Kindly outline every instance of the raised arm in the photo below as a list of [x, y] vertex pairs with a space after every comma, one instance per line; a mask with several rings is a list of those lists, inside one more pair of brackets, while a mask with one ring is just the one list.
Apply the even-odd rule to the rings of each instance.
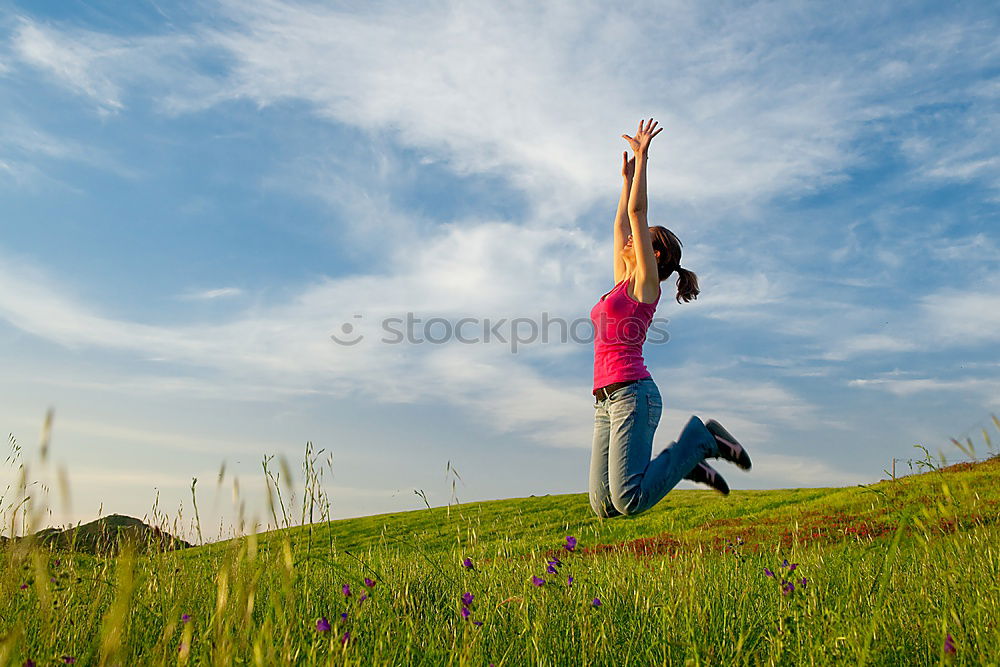
[[628, 211], [629, 200], [631, 191], [635, 164], [634, 158], [628, 158], [627, 152], [623, 152], [622, 174], [623, 184], [618, 204], [614, 226], [613, 258], [614, 276], [615, 284], [624, 279], [626, 271], [626, 265], [622, 255], [627, 238], [631, 232]]
[[650, 302], [655, 299], [659, 289], [658, 271], [647, 220], [647, 199], [646, 186], [647, 154], [650, 142], [663, 128], [656, 129], [656, 122], [651, 119], [647, 122], [640, 121], [639, 128], [634, 138], [622, 134], [632, 147], [635, 157], [635, 171], [632, 181], [628, 207], [628, 213], [636, 256], [636, 277], [634, 290], [637, 298], [644, 302]]

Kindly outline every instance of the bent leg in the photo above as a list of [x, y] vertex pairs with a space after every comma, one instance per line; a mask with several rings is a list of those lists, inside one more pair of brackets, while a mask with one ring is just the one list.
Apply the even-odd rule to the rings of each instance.
[[609, 460], [609, 475], [612, 503], [621, 514], [638, 514], [655, 505], [706, 456], [714, 456], [718, 450], [715, 439], [698, 417], [692, 417], [682, 431], [677, 441], [670, 444], [654, 458], [650, 459], [653, 436], [662, 411], [662, 403], [658, 389], [652, 381], [636, 383], [642, 385], [629, 397], [623, 397], [609, 406], [611, 437]]

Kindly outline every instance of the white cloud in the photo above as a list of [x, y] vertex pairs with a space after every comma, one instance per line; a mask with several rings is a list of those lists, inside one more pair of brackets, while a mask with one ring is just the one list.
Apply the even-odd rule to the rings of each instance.
[[[788, 291], [764, 272], [758, 271], [747, 274], [743, 274], [721, 270], [710, 270], [699, 274], [699, 286], [702, 292], [697, 300], [688, 304], [690, 311], [715, 319], [732, 320], [758, 320], [768, 316], [769, 310], [773, 315], [773, 306], [784, 302], [789, 296]], [[673, 292], [673, 278], [663, 283], [664, 293]], [[712, 262], [704, 262], [710, 266]]]
[[[46, 163], [50, 161], [68, 161], [91, 166], [112, 172], [125, 178], [134, 178], [134, 170], [127, 168], [107, 150], [103, 147], [88, 145], [74, 139], [55, 135], [40, 128], [33, 122], [11, 111], [0, 114], [0, 169], [6, 171], [13, 182], [19, 187], [37, 186], [46, 182], [54, 182], [53, 178], [46, 174]], [[65, 187], [74, 188], [69, 184], [61, 184]]]
[[750, 379], [740, 376], [734, 369], [694, 362], [690, 362], [682, 366], [651, 368], [651, 372], [659, 387], [664, 400], [663, 439], [674, 438], [692, 413], [704, 419], [716, 418], [745, 443], [761, 443], [760, 451], [769, 451], [768, 443], [773, 441], [779, 430], [798, 429], [805, 424], [832, 424], [822, 417], [816, 405], [782, 385], [776, 380]]
[[858, 333], [847, 335], [844, 339], [834, 342], [828, 352], [823, 355], [825, 359], [838, 360], [845, 360], [862, 355], [868, 355], [878, 353], [893, 353], [906, 352], [920, 349], [924, 346], [906, 337], [877, 333]]
[[[976, 291], [947, 288], [921, 299], [921, 319], [925, 328], [928, 347], [968, 346], [1000, 341], [1000, 293], [994, 289], [983, 291]], [[987, 287], [995, 287], [997, 280], [987, 281]]]
[[[632, 128], [642, 109], [652, 109], [666, 127], [659, 154], [650, 161], [659, 194], [672, 200], [708, 202], [717, 197], [756, 199], [782, 189], [812, 185], [841, 166], [844, 156], [839, 145], [849, 135], [842, 116], [848, 95], [825, 83], [801, 83], [793, 93], [782, 81], [748, 80], [741, 25], [713, 26], [709, 41], [697, 8], [676, 8], [664, 28], [671, 36], [646, 39], [634, 16], [614, 13], [603, 6], [574, 3], [494, 7], [448, 4], [402, 10], [398, 7], [355, 13], [270, 2], [232, 12], [238, 29], [212, 33], [211, 40], [231, 53], [233, 68], [221, 93], [204, 102], [213, 103], [223, 96], [246, 97], [266, 106], [291, 98], [310, 102], [319, 114], [446, 158], [458, 172], [501, 172], [555, 213], [569, 205], [570, 198], [584, 203], [614, 180], [616, 151], [624, 147], [617, 135]], [[635, 61], [658, 63], [639, 90], [622, 73]], [[571, 109], [587, 109], [586, 115], [566, 113]], [[628, 53], [620, 46], [627, 35]]]
[[[753, 482], [756, 488], [788, 488], [852, 486], [862, 481], [857, 472], [848, 471], [830, 463], [816, 458], [765, 453], [761, 454], [754, 453]], [[878, 479], [877, 473], [868, 477]]]
[[243, 289], [232, 287], [224, 287], [222, 288], [217, 288], [187, 292], [177, 297], [183, 300], [214, 300], [222, 298], [231, 298], [243, 295]]
[[[222, 385], [257, 396], [280, 393], [311, 392], [338, 393], [352, 387], [359, 376], [370, 377], [364, 389], [384, 401], [442, 400], [475, 409], [485, 420], [503, 430], [530, 432], [532, 437], [555, 445], [581, 441], [581, 435], [565, 436], [566, 414], [576, 404], [584, 414], [588, 408], [587, 385], [574, 389], [545, 380], [529, 363], [540, 355], [567, 353], [556, 343], [512, 355], [508, 344], [387, 345], [381, 323], [388, 317], [466, 317], [478, 320], [523, 317], [539, 320], [543, 311], [570, 319], [588, 317], [589, 299], [575, 283], [579, 277], [565, 268], [581, 264], [558, 256], [579, 254], [587, 240], [556, 230], [525, 229], [505, 224], [482, 224], [468, 227], [452, 227], [422, 248], [397, 257], [398, 274], [357, 276], [322, 280], [305, 288], [289, 302], [273, 306], [252, 306], [225, 323], [176, 326], [145, 324], [103, 315], [29, 263], [9, 256], [4, 263], [13, 269], [0, 277], [0, 316], [22, 330], [66, 347], [112, 349], [219, 372]], [[329, 337], [356, 313], [361, 315], [358, 331], [366, 337], [357, 346], [338, 346]], [[159, 390], [188, 392], [191, 384], [182, 378], [162, 378], [151, 386]], [[466, 337], [476, 337], [481, 324], [464, 330]], [[527, 410], [522, 400], [527, 394], [535, 398]], [[583, 436], [590, 426], [584, 417]], [[213, 381], [204, 377], [197, 385]]]
[[12, 41], [15, 54], [23, 61], [47, 72], [62, 84], [78, 93], [91, 98], [105, 111], [116, 111], [122, 108], [120, 88], [102, 66], [103, 62], [113, 61], [116, 57], [127, 56], [128, 41], [94, 33], [86, 33], [62, 40], [58, 32], [43, 28], [31, 22], [24, 21], [15, 33]]
[[969, 377], [951, 380], [945, 380], [934, 378], [920, 378], [898, 379], [882, 377], [883, 378], [856, 379], [849, 382], [849, 386], [856, 387], [882, 389], [898, 396], [911, 396], [915, 394], [927, 392], [947, 392], [956, 391], [974, 393], [980, 396], [990, 397], [994, 403], [1000, 399], [1000, 379], [989, 379]]
[[965, 237], [945, 239], [931, 251], [934, 255], [945, 261], [964, 262], [973, 262], [992, 261], [1000, 256], [1000, 249], [995, 240], [983, 233], [979, 233], [974, 235]]
[[[155, 84], [153, 95], [170, 114], [198, 110], [233, 99], [249, 99], [264, 107], [288, 100], [307, 102], [318, 116], [361, 129], [364, 137], [383, 137], [447, 162], [458, 173], [500, 173], [531, 197], [544, 217], [575, 215], [614, 188], [621, 132], [630, 131], [640, 115], [655, 114], [666, 128], [651, 159], [651, 178], [662, 201], [712, 206], [761, 201], [777, 193], [803, 192], [840, 177], [843, 168], [858, 159], [848, 147], [859, 123], [896, 110], [871, 105], [865, 96], [884, 94], [885, 85], [911, 86], [920, 69], [870, 69], [822, 44], [794, 39], [789, 30], [826, 19], [773, 5], [730, 9], [724, 15], [693, 3], [620, 14], [597, 2], [508, 5], [445, 3], [423, 6], [370, 5], [363, 11], [341, 12], [330, 7], [273, 2], [223, 4], [227, 28], [197, 27], [192, 34], [129, 38], [60, 29], [24, 21], [14, 36], [15, 55], [110, 112], [122, 109], [129, 86]], [[226, 53], [228, 72], [210, 76], [198, 68], [198, 55]], [[635, 62], [652, 63], [641, 85], [626, 74]], [[907, 62], [917, 44], [893, 49], [896, 63]], [[941, 57], [942, 68], [955, 62]]]
[[199, 70], [199, 59], [207, 54], [206, 45], [193, 35], [146, 36], [129, 38], [79, 29], [61, 29], [22, 18], [11, 37], [11, 55], [16, 62], [44, 72], [51, 80], [75, 94], [90, 100], [101, 115], [114, 115], [124, 110], [130, 89], [141, 86], [149, 86], [149, 94], [167, 110], [170, 106], [171, 95], [204, 96], [214, 89], [214, 79]]
[[60, 418], [58, 431], [94, 439], [103, 443], [115, 441], [131, 445], [141, 444], [162, 447], [167, 451], [174, 450], [230, 455], [244, 453], [249, 451], [258, 452], [276, 451], [283, 443], [271, 442], [249, 441], [245, 439], [229, 440], [186, 431], [171, 432], [158, 429], [154, 431], [146, 429], [83, 419]]
[[[368, 378], [364, 389], [383, 402], [439, 401], [471, 411], [495, 431], [516, 433], [535, 441], [561, 447], [589, 447], [592, 430], [592, 400], [589, 395], [590, 353], [588, 312], [598, 285], [578, 285], [579, 275], [596, 275], [593, 267], [581, 266], [581, 258], [592, 257], [587, 239], [557, 230], [525, 229], [508, 224], [481, 224], [451, 227], [414, 253], [396, 257], [397, 275], [375, 275], [325, 279], [304, 289], [289, 302], [269, 307], [254, 306], [224, 323], [177, 326], [142, 324], [103, 316], [76, 300], [37, 269], [24, 265], [0, 278], [0, 316], [22, 329], [62, 345], [117, 349], [221, 373], [221, 377], [201, 380], [168, 377], [137, 381], [138, 391], [210, 392], [213, 383], [220, 383], [234, 398], [315, 392], [336, 394], [352, 386], [359, 375]], [[734, 382], [698, 365], [662, 371], [673, 382], [680, 378], [682, 409], [724, 416], [742, 432], [764, 442], [776, 423], [793, 424], [816, 419], [813, 407], [774, 381]], [[449, 318], [472, 317], [477, 321], [462, 330], [466, 337], [482, 341], [484, 319], [509, 321], [498, 331], [509, 338], [511, 318], [526, 317], [538, 322], [543, 312], [578, 323], [583, 342], [558, 342], [559, 327], [551, 327], [552, 344], [530, 343], [512, 355], [510, 343], [386, 344], [382, 323], [389, 317]], [[547, 378], [536, 362], [576, 354], [583, 360], [577, 380]], [[346, 340], [364, 336], [355, 346], [338, 346], [328, 338], [333, 333]], [[441, 334], [419, 325], [416, 336]], [[340, 327], [345, 321], [356, 327], [347, 335]]]

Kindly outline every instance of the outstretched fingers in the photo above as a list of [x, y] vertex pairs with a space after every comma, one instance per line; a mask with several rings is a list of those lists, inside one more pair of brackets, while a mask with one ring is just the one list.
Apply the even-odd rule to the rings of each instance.
[[639, 121], [638, 130], [634, 136], [630, 136], [626, 134], [620, 135], [628, 142], [634, 151], [644, 151], [649, 145], [652, 139], [660, 133], [664, 128], [658, 126], [658, 122], [651, 118], [647, 120], [644, 119]]

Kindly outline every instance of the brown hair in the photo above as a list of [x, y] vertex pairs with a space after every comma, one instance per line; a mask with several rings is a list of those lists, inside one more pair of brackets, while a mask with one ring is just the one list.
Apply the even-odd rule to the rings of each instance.
[[678, 276], [676, 281], [677, 291], [676, 299], [678, 303], [695, 300], [700, 292], [696, 273], [680, 267], [681, 253], [682, 244], [674, 233], [662, 226], [653, 226], [649, 228], [653, 250], [660, 252], [657, 262], [658, 278], [661, 282], [667, 279], [672, 273], [677, 272]]

